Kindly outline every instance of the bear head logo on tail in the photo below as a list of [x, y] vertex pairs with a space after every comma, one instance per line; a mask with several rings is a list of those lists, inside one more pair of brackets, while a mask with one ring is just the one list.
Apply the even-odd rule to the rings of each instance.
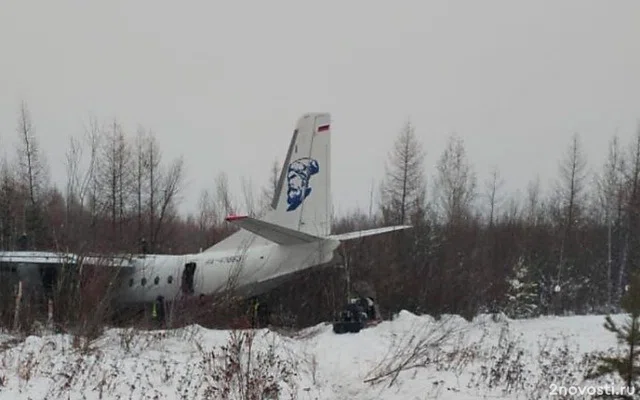
[[287, 193], [287, 200], [288, 206], [287, 211], [291, 211], [297, 209], [307, 196], [309, 196], [312, 190], [309, 183], [312, 176], [319, 172], [319, 163], [314, 159], [306, 157], [290, 162], [287, 173], [287, 182], [288, 186]]

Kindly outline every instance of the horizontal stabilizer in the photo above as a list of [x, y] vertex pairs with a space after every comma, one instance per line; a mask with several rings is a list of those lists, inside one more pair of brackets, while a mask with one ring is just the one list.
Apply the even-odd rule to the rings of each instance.
[[282, 245], [295, 245], [316, 242], [324, 239], [323, 238], [315, 236], [261, 220], [247, 216], [228, 216], [226, 220], [237, 225], [242, 228], [253, 233], [273, 242]]
[[384, 233], [397, 231], [412, 228], [412, 225], [399, 225], [397, 226], [391, 226], [351, 232], [342, 234], [330, 235], [329, 238], [338, 240], [343, 241], [361, 238], [363, 237], [381, 234]]

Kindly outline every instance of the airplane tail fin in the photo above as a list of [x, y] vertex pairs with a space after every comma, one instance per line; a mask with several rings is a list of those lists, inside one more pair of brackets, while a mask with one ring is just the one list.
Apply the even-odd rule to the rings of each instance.
[[331, 164], [330, 155], [331, 119], [329, 113], [312, 113], [302, 116], [297, 122], [286, 158], [284, 162], [272, 204], [272, 210], [265, 216], [265, 220], [278, 225], [312, 235], [322, 237], [328, 236], [331, 232], [331, 221], [330, 217], [331, 197], [330, 187]]
[[[331, 220], [330, 215], [331, 199], [330, 184], [331, 164], [330, 155], [331, 117], [329, 113], [310, 113], [304, 115], [297, 121], [270, 209], [262, 219], [265, 222], [316, 237], [327, 237], [331, 232]], [[265, 238], [245, 229], [237, 232], [204, 251], [250, 246], [264, 243]], [[244, 221], [245, 227], [249, 227], [248, 221]]]
[[269, 212], [260, 220], [247, 217], [231, 216], [226, 220], [244, 228], [211, 247], [205, 251], [260, 245], [269, 242], [288, 245], [315, 242], [324, 239], [343, 241], [409, 228], [411, 226], [399, 226], [379, 228], [338, 235], [331, 235], [331, 220], [330, 216], [331, 198], [331, 154], [330, 149], [331, 127], [331, 117], [329, 113], [310, 113], [304, 115], [297, 121]]

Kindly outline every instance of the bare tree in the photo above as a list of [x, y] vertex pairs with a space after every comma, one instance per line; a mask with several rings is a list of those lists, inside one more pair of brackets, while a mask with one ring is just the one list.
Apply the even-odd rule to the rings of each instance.
[[276, 158], [273, 162], [269, 171], [268, 183], [262, 190], [261, 209], [263, 212], [268, 210], [271, 208], [275, 208], [278, 204], [274, 204], [280, 173], [280, 166]]
[[494, 216], [497, 211], [496, 208], [500, 206], [502, 199], [499, 192], [502, 188], [504, 184], [504, 179], [500, 175], [499, 171], [497, 167], [493, 167], [491, 171], [489, 180], [485, 182], [485, 188], [486, 192], [485, 194], [487, 198], [489, 209], [489, 224], [490, 228], [493, 227], [494, 221]]
[[574, 291], [578, 289], [579, 285], [573, 283], [581, 273], [580, 268], [587, 268], [583, 265], [579, 265], [576, 261], [579, 254], [577, 250], [579, 237], [577, 228], [584, 222], [586, 207], [586, 192], [587, 164], [578, 133], [574, 134], [563, 158], [559, 164], [559, 180], [556, 186], [556, 190], [551, 199], [550, 209], [553, 217], [552, 226], [556, 227], [556, 240], [559, 244], [559, 250], [557, 256], [558, 261], [555, 276], [549, 276], [550, 285], [549, 286], [552, 304], [552, 309], [554, 313], [560, 312], [563, 307], [561, 301], [567, 301], [575, 295]]
[[100, 198], [101, 192], [101, 175], [101, 154], [103, 135], [103, 131], [100, 127], [96, 118], [91, 118], [88, 126], [85, 126], [84, 135], [84, 141], [89, 150], [88, 160], [86, 160], [86, 169], [83, 175], [78, 194], [79, 203], [84, 211], [86, 202], [88, 203], [90, 217], [89, 236], [93, 239], [94, 245], [97, 239], [97, 221], [99, 216], [103, 211]]
[[8, 222], [7, 213], [7, 199], [5, 191], [5, 184], [7, 175], [6, 164], [6, 159], [0, 157], [0, 211], [0, 233], [0, 250], [8, 250], [8, 244], [7, 239], [11, 235], [7, 233]]
[[157, 219], [154, 225], [154, 232], [152, 230], [151, 243], [153, 247], [158, 242], [160, 233], [164, 226], [167, 219], [175, 215], [175, 208], [178, 202], [178, 198], [182, 188], [184, 173], [184, 159], [180, 156], [170, 165], [163, 177], [158, 210], [155, 214]]
[[[66, 152], [65, 157], [66, 174], [67, 176], [66, 187], [65, 222], [65, 226], [63, 230], [63, 236], [73, 235], [79, 237], [76, 233], [79, 229], [78, 223], [82, 218], [82, 214], [83, 210], [79, 198], [79, 192], [81, 188], [82, 181], [81, 172], [81, 165], [83, 152], [82, 143], [75, 136], [69, 136], [69, 146]], [[68, 245], [71, 238], [67, 237], [67, 240], [62, 240]]]
[[609, 151], [607, 160], [603, 168], [602, 174], [596, 178], [596, 184], [598, 188], [599, 195], [598, 199], [600, 207], [603, 211], [604, 222], [607, 228], [607, 305], [611, 305], [613, 300], [612, 293], [613, 275], [613, 252], [614, 230], [618, 231], [622, 215], [622, 210], [624, 206], [624, 158], [620, 146], [618, 137], [614, 136], [609, 144]]
[[175, 217], [177, 211], [176, 208], [182, 188], [184, 176], [184, 161], [182, 157], [178, 157], [168, 165], [163, 164], [163, 156], [157, 139], [153, 131], [147, 130], [140, 126], [137, 131], [133, 149], [127, 147], [127, 164], [131, 171], [126, 177], [130, 195], [128, 207], [125, 211], [135, 216], [138, 240], [145, 239], [148, 251], [154, 251], [160, 241], [168, 221]]
[[69, 146], [65, 155], [65, 162], [67, 178], [66, 187], [66, 215], [65, 220], [69, 231], [76, 231], [80, 237], [83, 233], [78, 231], [79, 227], [77, 224], [85, 210], [85, 201], [88, 191], [92, 188], [96, 175], [96, 164], [98, 159], [101, 131], [95, 118], [92, 118], [81, 137], [73, 136], [69, 137]]
[[80, 166], [82, 155], [82, 149], [81, 145], [76, 137], [70, 135], [69, 140], [69, 146], [65, 155], [65, 163], [67, 175], [66, 192], [66, 196], [70, 199], [77, 200], [77, 191], [79, 190], [80, 182]]
[[404, 224], [418, 211], [424, 208], [424, 203], [426, 191], [426, 184], [423, 171], [424, 158], [425, 154], [415, 132], [411, 122], [407, 122], [395, 141], [393, 149], [389, 156], [389, 160], [386, 166], [386, 177], [381, 186], [381, 204], [384, 222], [389, 224], [393, 223]]
[[69, 146], [65, 155], [65, 162], [67, 178], [66, 189], [66, 223], [68, 227], [72, 223], [72, 219], [79, 208], [78, 205], [78, 196], [77, 191], [79, 190], [80, 182], [80, 165], [82, 154], [82, 148], [77, 138], [72, 135], [69, 139]]
[[19, 145], [18, 154], [19, 182], [26, 192], [27, 202], [24, 213], [24, 231], [31, 237], [32, 245], [40, 245], [44, 231], [41, 200], [47, 185], [47, 168], [45, 163], [43, 154], [41, 154], [38, 141], [35, 133], [35, 129], [32, 122], [31, 115], [26, 103], [22, 101], [19, 113], [18, 122]]
[[147, 168], [145, 168], [147, 164], [146, 145], [147, 138], [145, 130], [140, 126], [137, 131], [135, 146], [135, 179], [137, 226], [139, 239], [142, 237], [144, 229], [144, 214], [143, 212], [144, 204], [143, 200], [147, 178], [146, 174], [147, 172]]
[[103, 204], [109, 211], [113, 236], [118, 234], [122, 237], [127, 209], [132, 191], [132, 159], [131, 150], [126, 140], [124, 132], [120, 124], [114, 120], [107, 134], [103, 143], [101, 164], [100, 185], [102, 193]]
[[254, 193], [254, 189], [253, 184], [250, 178], [242, 177], [241, 180], [241, 188], [244, 200], [244, 204], [247, 212], [249, 216], [254, 216], [258, 213], [257, 206], [258, 201]]
[[217, 220], [218, 216], [216, 215], [215, 204], [214, 200], [208, 190], [204, 189], [201, 193], [199, 200], [198, 208], [199, 212], [198, 217], [199, 225], [200, 229], [206, 229], [214, 226]]
[[231, 193], [229, 187], [228, 178], [225, 172], [220, 172], [216, 178], [215, 183], [216, 190], [217, 210], [219, 210], [218, 214], [219, 216], [222, 212], [226, 218], [226, 216], [235, 213], [235, 208], [232, 201], [231, 197]]
[[622, 245], [620, 265], [617, 278], [616, 287], [616, 303], [622, 298], [624, 281], [630, 272], [630, 266], [639, 261], [634, 258], [640, 258], [640, 246], [636, 238], [639, 232], [638, 225], [640, 222], [640, 125], [639, 123], [633, 145], [629, 147], [628, 162], [624, 169], [625, 179], [625, 189], [626, 195], [624, 211], [625, 215], [624, 228], [624, 237]]
[[30, 112], [26, 103], [22, 102], [20, 109], [18, 123], [18, 131], [20, 138], [20, 148], [18, 153], [19, 163], [20, 179], [27, 189], [29, 201], [35, 206], [38, 202], [39, 198], [45, 188], [47, 178], [46, 173], [47, 169], [43, 159], [32, 121]]
[[[148, 183], [147, 188], [148, 198], [147, 202], [149, 231], [150, 235], [155, 236], [157, 222], [156, 217], [159, 205], [160, 195], [160, 186], [162, 181], [161, 166], [161, 155], [158, 143], [153, 132], [149, 132], [146, 139], [144, 167]], [[151, 249], [156, 246], [152, 238]]]
[[84, 136], [85, 142], [89, 149], [89, 157], [87, 161], [86, 170], [82, 178], [78, 194], [81, 205], [84, 205], [85, 197], [88, 191], [97, 177], [97, 171], [99, 159], [99, 154], [102, 136], [102, 131], [100, 128], [96, 119], [92, 118], [88, 127], [86, 127]]
[[537, 175], [536, 178], [528, 183], [527, 188], [526, 211], [526, 218], [529, 225], [533, 226], [537, 225], [538, 221], [539, 214], [539, 210], [541, 206], [541, 194], [540, 179]]
[[466, 220], [472, 216], [472, 204], [476, 194], [476, 177], [468, 160], [463, 140], [456, 135], [451, 135], [437, 165], [437, 174], [435, 180], [435, 192], [436, 202], [447, 224], [454, 224]]
[[519, 221], [524, 214], [522, 208], [522, 200], [517, 192], [516, 194], [511, 196], [506, 202], [503, 207], [504, 209], [502, 213], [505, 222], [510, 223], [514, 223]]
[[198, 228], [200, 240], [200, 248], [211, 244], [211, 238], [209, 237], [209, 233], [215, 226], [218, 221], [219, 216], [216, 212], [216, 204], [209, 191], [205, 189], [201, 192], [198, 205], [198, 215], [197, 219], [198, 223]]
[[579, 135], [575, 134], [572, 138], [564, 158], [561, 162], [559, 167], [560, 171], [560, 181], [558, 185], [558, 190], [559, 204], [563, 231], [561, 242], [558, 276], [559, 279], [565, 259], [567, 247], [570, 243], [569, 240], [574, 228], [582, 216], [585, 198], [586, 169], [587, 163], [582, 148]]
[[16, 181], [6, 158], [2, 160], [0, 168], [0, 249], [12, 250], [14, 246], [13, 241], [18, 232], [17, 209], [17, 188]]

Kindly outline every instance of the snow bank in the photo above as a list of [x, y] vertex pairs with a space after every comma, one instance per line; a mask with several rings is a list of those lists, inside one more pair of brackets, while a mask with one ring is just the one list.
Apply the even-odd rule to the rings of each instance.
[[437, 320], [429, 316], [417, 316], [403, 310], [392, 319], [355, 334], [335, 335], [330, 324], [320, 324], [289, 336], [264, 329], [253, 332], [210, 330], [197, 326], [171, 331], [140, 332], [129, 329], [110, 329], [96, 341], [85, 343], [69, 335], [31, 336], [21, 339], [8, 335], [0, 335], [0, 399], [162, 399], [241, 398], [233, 396], [246, 389], [246, 380], [251, 380], [264, 391], [279, 392], [279, 398], [314, 399], [422, 399], [431, 396], [447, 399], [496, 398], [527, 398], [527, 394], [537, 393], [544, 398], [552, 382], [568, 385], [581, 385], [584, 371], [594, 361], [590, 354], [617, 348], [615, 337], [603, 329], [604, 316], [545, 317], [527, 320], [512, 320], [483, 315], [469, 322], [458, 316], [445, 315]]

